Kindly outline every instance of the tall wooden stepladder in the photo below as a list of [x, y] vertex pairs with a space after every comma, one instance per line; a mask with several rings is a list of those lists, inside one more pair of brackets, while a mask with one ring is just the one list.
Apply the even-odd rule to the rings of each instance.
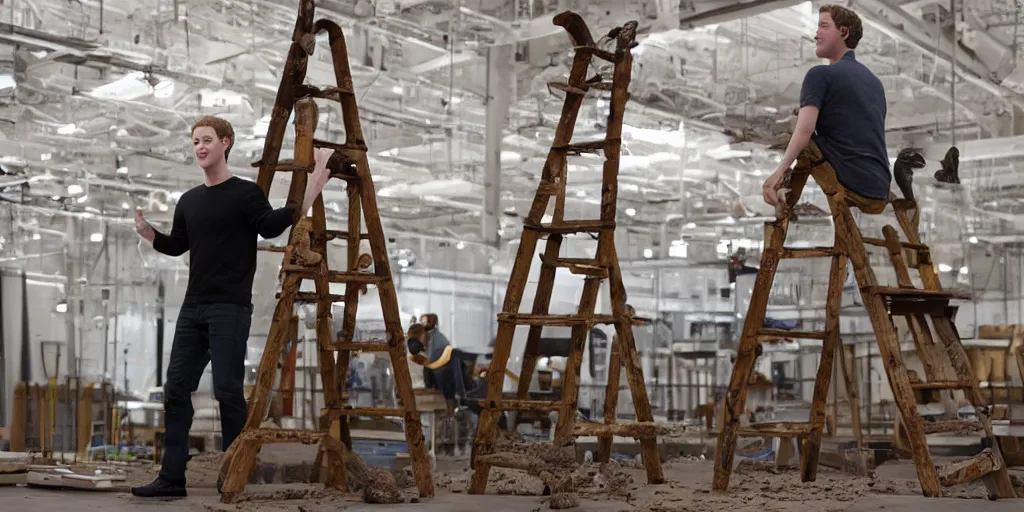
[[[799, 157], [796, 166], [788, 178], [790, 189], [777, 220], [765, 224], [765, 244], [725, 403], [725, 420], [718, 438], [713, 486], [716, 491], [727, 490], [738, 435], [796, 437], [800, 440], [802, 481], [813, 481], [816, 477], [827, 396], [835, 354], [839, 346], [839, 307], [848, 258], [852, 264], [862, 299], [871, 320], [877, 343], [915, 462], [924, 496], [939, 497], [942, 486], [952, 486], [982, 478], [992, 499], [1015, 497], [999, 446], [992, 433], [990, 419], [953, 322], [956, 308], [949, 305], [951, 300], [967, 298], [953, 291], [941, 290], [927, 247], [918, 238], [916, 204], [906, 200], [892, 200], [896, 218], [910, 241], [901, 243], [890, 225], [883, 230], [884, 239], [862, 237], [851, 210], [851, 205], [868, 214], [881, 214], [890, 201], [865, 199], [840, 185], [833, 170], [813, 142]], [[780, 333], [763, 327], [769, 294], [780, 258], [832, 258], [824, 332], [788, 333], [791, 338], [823, 340], [821, 358], [812, 397], [809, 423], [769, 423], [740, 428], [740, 417], [744, 412], [746, 392], [758, 344]], [[918, 412], [914, 389], [963, 390], [977, 412], [976, 430], [982, 431], [983, 452], [967, 460], [936, 468], [929, 452], [925, 435], [962, 429], [964, 422], [953, 419], [925, 422]], [[797, 202], [808, 177], [812, 177], [828, 198], [835, 228], [834, 247], [792, 248], [784, 246], [792, 208]], [[943, 341], [945, 360], [953, 374], [928, 371], [930, 382], [910, 382], [892, 320], [893, 315], [907, 317], [917, 344], [932, 340], [927, 319], [931, 320], [935, 337]], [[897, 271], [898, 287], [878, 285], [865, 250], [865, 244], [887, 248]], [[925, 289], [914, 288], [902, 259], [905, 253], [913, 253]], [[921, 350], [926, 369], [941, 362], [937, 350]]]
[[[314, 23], [313, 0], [301, 0], [293, 39], [273, 111], [262, 159], [253, 165], [259, 167], [258, 184], [268, 193], [275, 172], [293, 173], [287, 204], [298, 210], [303, 199], [308, 173], [314, 169], [314, 148], [329, 148], [335, 152], [328, 163], [332, 178], [347, 181], [348, 221], [347, 231], [327, 230], [322, 195], [314, 201], [312, 218], [299, 211], [280, 270], [281, 290], [249, 403], [249, 412], [244, 430], [224, 456], [222, 502], [229, 503], [243, 490], [262, 444], [273, 442], [320, 443], [310, 480], [317, 481], [325, 458], [328, 466], [326, 486], [345, 490], [347, 486], [345, 451], [352, 448], [346, 421], [350, 415], [403, 417], [405, 433], [419, 495], [433, 496], [433, 483], [419, 414], [415, 405], [405, 343], [373, 181], [369, 169], [342, 29], [335, 22], [321, 18]], [[266, 414], [269, 397], [296, 303], [316, 303], [316, 336], [325, 407], [321, 411], [318, 431], [258, 428]], [[400, 408], [349, 408], [345, 388], [350, 357], [352, 351], [389, 353]], [[377, 288], [386, 327], [386, 340], [353, 341], [359, 292], [369, 284]], [[315, 34], [327, 32], [337, 85], [323, 89], [304, 84], [307, 61], [315, 47]], [[314, 139], [319, 113], [314, 97], [340, 102], [346, 136], [344, 144]], [[347, 241], [348, 270], [339, 271], [328, 268], [328, 241], [336, 239]], [[295, 111], [295, 143], [293, 160], [278, 160], [289, 117]], [[355, 267], [360, 255], [359, 240], [368, 240], [372, 251], [373, 272], [361, 272]], [[344, 301], [344, 325], [336, 342], [333, 336], [331, 306]], [[330, 283], [345, 283], [345, 295], [330, 294]], [[299, 291], [303, 280], [314, 281], [315, 292]], [[341, 440], [330, 436], [336, 424]]]
[[[538, 411], [558, 411], [554, 442], [569, 445], [584, 427], [589, 434], [610, 438], [613, 434], [639, 437], [649, 483], [664, 482], [653, 426], [653, 418], [631, 327], [633, 318], [628, 310], [614, 239], [622, 126], [632, 68], [632, 50], [638, 24], [632, 21], [608, 33], [616, 48], [610, 52], [597, 47], [585, 22], [576, 13], [564, 12], [554, 17], [553, 23], [564, 28], [574, 43], [575, 55], [567, 82], [549, 82], [549, 87], [566, 93], [562, 112], [531, 210], [525, 218], [522, 237], [507, 288], [488, 376], [487, 398], [483, 403], [473, 450], [470, 493], [484, 494], [491, 465], [527, 469], [526, 465], [507, 465], [522, 457], [505, 457], [495, 451], [497, 417], [507, 410]], [[616, 390], [605, 398], [605, 424], [576, 425], [580, 367], [590, 326], [597, 323], [614, 323], [618, 336], [611, 352], [620, 355], [609, 366], [609, 388]], [[566, 220], [564, 214], [567, 156], [585, 153], [604, 153], [600, 218], [596, 220]], [[563, 380], [561, 402], [527, 400], [536, 363], [543, 326], [572, 326], [572, 340]], [[586, 94], [590, 90], [610, 91], [610, 108], [605, 139], [586, 142], [571, 142], [577, 116]], [[556, 270], [559, 266], [586, 277], [576, 315], [550, 315], [549, 308]], [[510, 355], [516, 326], [530, 326], [515, 400], [503, 397], [505, 371]], [[598, 233], [595, 258], [561, 258], [559, 254], [564, 234]], [[625, 365], [638, 423], [614, 425], [619, 379], [619, 367]], [[520, 306], [538, 241], [546, 234], [547, 240], [541, 259], [540, 276], [531, 313], [520, 313]], [[609, 280], [612, 315], [594, 315], [601, 281]], [[594, 57], [615, 64], [611, 82], [597, 76], [587, 79], [591, 61]], [[555, 204], [550, 224], [541, 222], [553, 197]]]

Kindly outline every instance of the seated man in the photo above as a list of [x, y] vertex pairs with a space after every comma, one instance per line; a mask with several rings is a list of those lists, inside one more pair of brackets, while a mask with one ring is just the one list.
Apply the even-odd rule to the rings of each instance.
[[830, 64], [816, 66], [809, 70], [803, 82], [796, 128], [777, 170], [766, 179], [763, 186], [763, 198], [769, 205], [777, 206], [778, 191], [788, 170], [813, 137], [824, 158], [834, 168], [838, 180], [845, 188], [869, 202], [878, 202], [883, 207], [888, 198], [892, 177], [889, 167], [885, 134], [887, 106], [883, 84], [869, 69], [856, 60], [854, 51], [863, 35], [862, 21], [852, 10], [835, 5], [825, 5], [820, 8], [818, 29], [815, 36], [817, 57], [829, 59]]
[[424, 379], [426, 387], [432, 387], [440, 391], [447, 400], [454, 401], [465, 397], [466, 393], [462, 369], [461, 355], [459, 351], [453, 349], [443, 336], [431, 340], [423, 324], [413, 324], [409, 329], [407, 336], [407, 345], [410, 353], [409, 358], [418, 364], [424, 366]]

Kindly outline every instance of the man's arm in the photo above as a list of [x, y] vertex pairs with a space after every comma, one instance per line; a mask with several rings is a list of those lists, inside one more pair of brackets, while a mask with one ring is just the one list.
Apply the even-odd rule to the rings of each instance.
[[[183, 209], [179, 203], [175, 208], [170, 236], [166, 235], [149, 225], [149, 229], [152, 230], [152, 238], [143, 236], [150, 240], [155, 250], [166, 255], [174, 257], [179, 256], [188, 251], [189, 247], [189, 239]], [[138, 218], [141, 218], [141, 211], [137, 211]]]
[[801, 91], [800, 108], [797, 118], [797, 123], [786, 150], [775, 172], [766, 179], [764, 186], [764, 200], [773, 206], [778, 201], [775, 193], [781, 185], [785, 175], [799, 155], [808, 145], [814, 132], [822, 104], [829, 85], [827, 71], [827, 66], [817, 66], [810, 69], [804, 79]]
[[295, 214], [294, 209], [287, 206], [276, 209], [272, 208], [267, 198], [259, 187], [252, 185], [243, 200], [247, 218], [250, 224], [255, 227], [258, 234], [264, 238], [274, 238], [282, 234], [286, 229], [292, 225]]

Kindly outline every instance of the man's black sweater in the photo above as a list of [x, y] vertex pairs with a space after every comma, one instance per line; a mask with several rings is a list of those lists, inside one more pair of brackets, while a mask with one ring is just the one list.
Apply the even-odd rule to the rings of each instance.
[[190, 251], [190, 265], [188, 286], [184, 300], [185, 304], [231, 303], [245, 305], [251, 304], [252, 288], [256, 266], [256, 250], [257, 234], [269, 239], [278, 236], [292, 224], [294, 212], [291, 208], [272, 209], [266, 197], [256, 184], [236, 177], [231, 178], [215, 186], [200, 185], [184, 193], [176, 206], [170, 236], [157, 231], [152, 245], [157, 251], [170, 256], [178, 256]]

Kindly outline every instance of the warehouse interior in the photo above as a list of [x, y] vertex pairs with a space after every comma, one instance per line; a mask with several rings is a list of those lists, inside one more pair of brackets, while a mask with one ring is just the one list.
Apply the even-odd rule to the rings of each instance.
[[[563, 386], [574, 391], [579, 421], [655, 424], [668, 488], [650, 483], [640, 434], [615, 434], [577, 435], [573, 445], [580, 464], [592, 464], [602, 492], [572, 491], [581, 510], [734, 510], [756, 496], [770, 507], [830, 510], [952, 506], [945, 499], [993, 497], [988, 479], [942, 490], [942, 497], [924, 498], [897, 392], [864, 287], [849, 271], [838, 295], [839, 364], [824, 392], [815, 386], [825, 342], [782, 333], [758, 349], [749, 381], [733, 376], [748, 318], [756, 307], [767, 232], [778, 211], [762, 199], [762, 184], [779, 164], [800, 100], [801, 84], [808, 70], [825, 62], [813, 53], [821, 6], [836, 3], [857, 12], [865, 29], [856, 57], [880, 78], [887, 96], [886, 142], [890, 163], [907, 147], [924, 157], [913, 183], [921, 247], [927, 246], [935, 276], [914, 281], [963, 294], [954, 321], [981, 405], [967, 391], [917, 406], [920, 415], [951, 414], [956, 422], [992, 417], [986, 438], [973, 431], [928, 436], [926, 447], [940, 463], [998, 447], [991, 471], [1002, 468], [1024, 499], [1024, 257], [1024, 182], [1024, 66], [1024, 8], [1019, 0], [299, 0], [75, 0], [5, 0], [0, 5], [0, 446], [14, 474], [27, 473], [29, 486], [6, 491], [43, 511], [86, 500], [116, 510], [127, 502], [111, 497], [154, 477], [161, 451], [164, 378], [188, 278], [190, 258], [161, 255], [135, 233], [137, 209], [157, 230], [169, 231], [181, 194], [203, 183], [189, 133], [196, 119], [213, 114], [234, 125], [229, 171], [256, 182], [303, 4], [342, 29], [377, 211], [383, 235], [393, 294], [372, 286], [358, 294], [359, 310], [347, 325], [345, 303], [333, 305], [330, 334], [384, 342], [429, 314], [482, 388], [562, 399]], [[521, 287], [519, 312], [529, 312], [542, 279], [543, 243], [524, 257], [535, 262], [522, 280], [510, 279], [532, 228], [526, 228], [573, 87], [564, 84], [579, 51], [554, 18], [574, 11], [604, 45], [612, 28], [637, 22], [624, 116], [614, 121], [614, 90], [590, 90], [575, 120], [574, 140], [601, 139], [621, 122], [612, 239], [624, 295], [603, 284], [592, 309], [615, 320], [542, 327], [536, 355], [526, 358], [527, 330], [515, 330], [507, 364], [489, 364], [502, 345], [499, 325], [511, 289]], [[486, 495], [467, 495], [472, 452], [491, 413], [449, 404], [424, 381], [422, 365], [406, 361], [433, 481], [431, 494], [417, 486], [408, 422], [354, 416], [344, 422], [343, 449], [393, 473], [409, 508], [449, 510], [560, 508], [550, 483], [492, 469]], [[245, 369], [246, 397], [259, 395], [261, 362], [275, 375], [262, 428], [319, 430], [325, 399], [316, 304], [295, 304], [282, 356], [264, 351], [280, 306], [289, 230], [274, 239], [260, 239]], [[709, 495], [716, 450], [737, 403], [730, 397], [730, 383], [744, 381], [736, 424], [814, 421], [813, 403], [826, 403], [819, 479], [803, 483], [798, 469], [736, 474], [729, 492]], [[778, 264], [761, 327], [796, 333], [830, 330], [830, 261], [803, 258]], [[192, 457], [189, 493], [182, 507], [219, 506], [220, 420], [210, 366], [193, 394]], [[243, 495], [289, 487], [302, 493], [258, 497], [260, 510], [294, 510], [322, 487], [281, 469], [320, 461], [316, 446], [275, 444], [260, 451], [259, 467], [278, 467], [280, 475], [249, 479]], [[346, 402], [356, 408], [408, 408], [388, 354], [360, 354], [347, 360]], [[607, 159], [599, 152], [569, 159], [559, 203], [566, 219], [602, 219]], [[787, 248], [830, 247], [839, 236], [824, 189], [812, 183], [801, 193], [799, 219], [789, 224]], [[918, 385], [931, 370], [910, 320], [894, 319], [899, 372]], [[557, 270], [546, 314], [571, 316], [584, 307], [586, 272]], [[523, 443], [552, 443], [567, 419], [526, 409], [506, 418]], [[326, 32], [313, 38], [304, 83], [339, 87]], [[346, 181], [331, 179], [322, 194], [327, 229], [346, 229], [352, 212]], [[315, 139], [342, 142], [350, 132], [339, 104], [318, 101]], [[865, 252], [879, 282], [893, 286], [902, 278], [883, 242]], [[600, 252], [597, 235], [565, 235], [559, 258], [586, 259]], [[44, 485], [55, 470], [119, 475], [106, 483]], [[861, 234], [881, 239], [884, 225], [897, 225], [892, 210], [857, 217]], [[272, 207], [285, 206], [294, 173], [277, 171], [267, 183]], [[331, 268], [351, 266], [349, 245], [341, 236], [325, 245]], [[280, 148], [281, 160], [300, 153], [294, 114]], [[939, 179], [951, 146], [959, 149], [959, 178]], [[869, 472], [850, 471], [852, 439], [858, 454], [871, 452]], [[764, 435], [763, 453], [777, 460], [787, 437]], [[364, 510], [351, 487], [334, 508]], [[1014, 499], [969, 505], [1000, 511]], [[616, 326], [629, 326], [635, 352], [623, 340]], [[582, 348], [579, 373], [570, 377], [576, 346]], [[345, 284], [331, 283], [329, 293], [349, 295]], [[934, 390], [919, 384], [918, 402]]]

